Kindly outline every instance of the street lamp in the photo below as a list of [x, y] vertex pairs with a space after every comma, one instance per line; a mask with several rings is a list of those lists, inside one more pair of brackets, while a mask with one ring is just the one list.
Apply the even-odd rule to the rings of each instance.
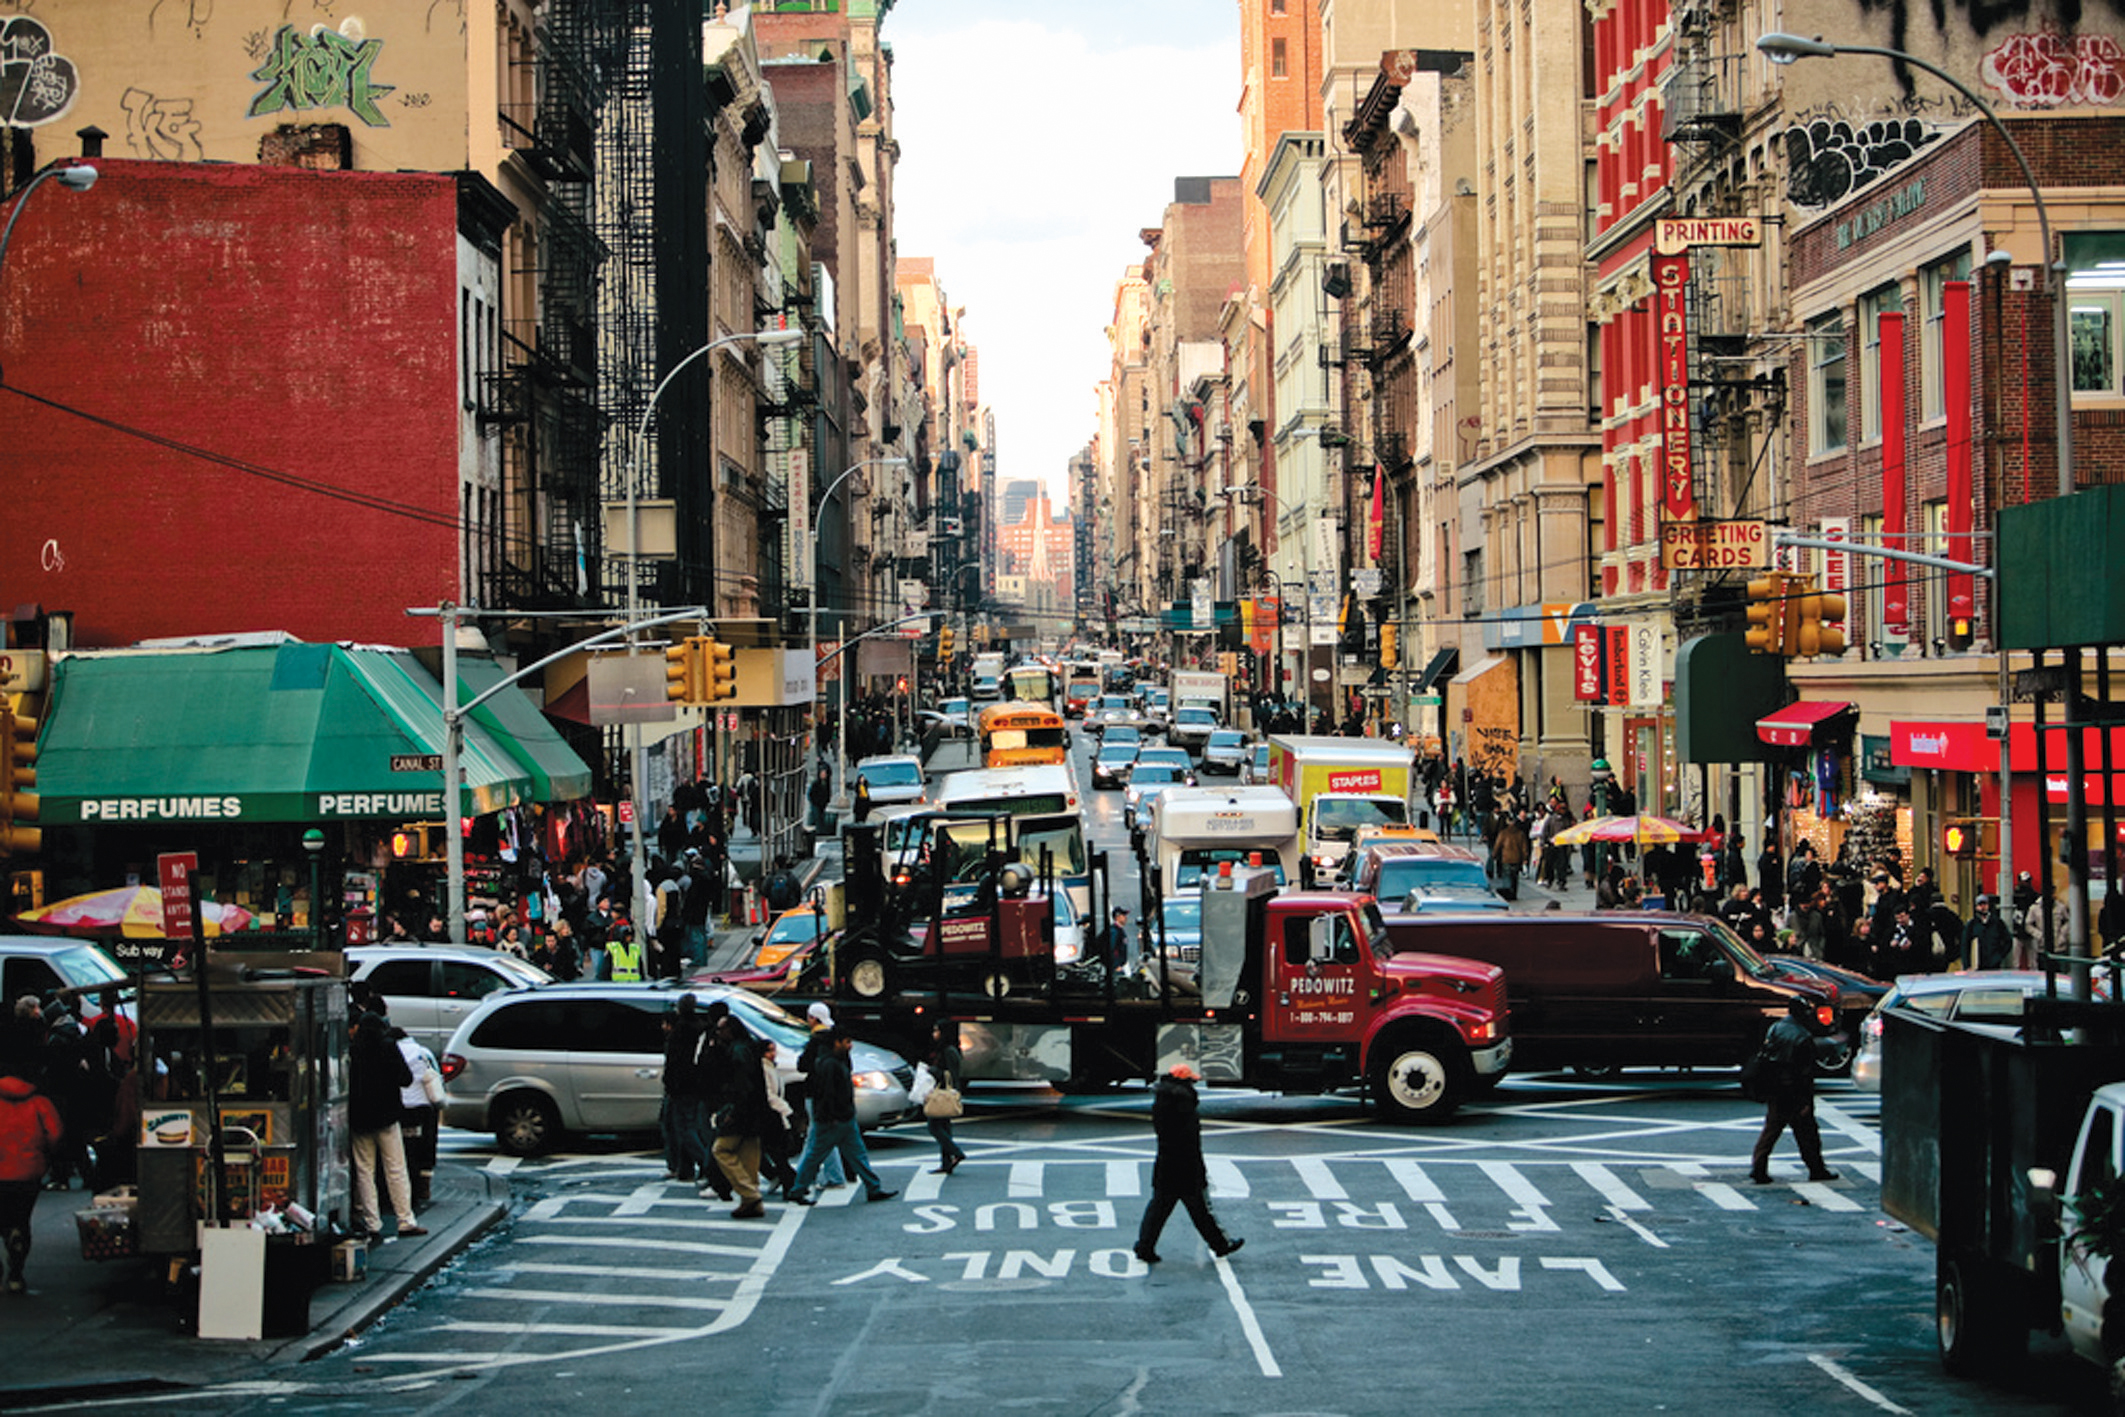
[[[819, 503], [820, 513], [814, 524], [809, 584], [809, 625], [808, 640], [816, 668], [818, 664], [819, 630], [818, 626], [821, 589], [819, 566], [826, 507], [843, 481], [856, 472], [869, 466], [907, 466], [908, 459], [899, 457], [880, 457], [863, 460], [845, 469], [828, 486]], [[846, 806], [848, 801], [846, 736], [849, 665], [840, 666], [841, 684], [839, 695], [839, 731], [837, 737], [838, 786], [834, 805], [837, 810]]]
[[[630, 655], [636, 648], [634, 622], [639, 619], [640, 514], [639, 485], [650, 420], [662, 395], [676, 377], [691, 364], [718, 349], [748, 340], [764, 346], [797, 343], [808, 337], [807, 331], [801, 327], [740, 332], [716, 338], [682, 358], [658, 381], [644, 407], [630, 446], [626, 483], [628, 537], [627, 618], [630, 628], [628, 638]], [[639, 724], [630, 724], [630, 793], [635, 819], [630, 850], [635, 898], [629, 902], [629, 920], [639, 924], [643, 916], [641, 890], [646, 881], [645, 832], [648, 826], [644, 788], [646, 771]], [[447, 834], [453, 877], [461, 871], [461, 834], [453, 828]], [[460, 804], [453, 783], [448, 805], [451, 824], [455, 823]]]
[[[1302, 591], [1302, 621], [1305, 631], [1305, 648], [1300, 658], [1303, 676], [1301, 686], [1302, 700], [1310, 711], [1313, 701], [1311, 678], [1312, 645], [1312, 575], [1310, 541], [1301, 510], [1257, 483], [1225, 486], [1219, 489], [1219, 496], [1229, 499], [1237, 498], [1244, 504], [1249, 493], [1258, 494], [1299, 518], [1303, 582]], [[1277, 629], [1279, 674], [1282, 673], [1282, 634], [1283, 608], [1280, 594]]]
[[32, 177], [15, 196], [13, 207], [4, 226], [0, 228], [0, 274], [4, 274], [6, 253], [16, 224], [34, 191], [47, 180], [56, 180], [64, 187], [73, 191], [87, 191], [99, 177], [95, 167], [80, 163], [49, 166]]
[[[1756, 47], [1775, 63], [1790, 64], [1801, 58], [1855, 54], [1882, 57], [1919, 68], [1952, 87], [1975, 108], [1998, 133], [2018, 165], [2036, 210], [2050, 294], [2054, 304], [2054, 394], [2055, 438], [2058, 450], [2057, 495], [2065, 498], [2074, 492], [2074, 453], [2067, 275], [2063, 249], [2055, 257], [2049, 213], [2034, 173], [2020, 145], [1992, 108], [1963, 82], [1934, 63], [1907, 52], [1888, 47], [1834, 43], [1776, 32], [1760, 36]], [[2000, 741], [2000, 847], [1998, 891], [2005, 917], [2012, 923], [2011, 779], [2010, 734], [2003, 732]], [[2008, 650], [1999, 643], [2000, 600], [2004, 578], [1995, 574], [1993, 589], [1994, 641], [1998, 656], [2002, 708], [2010, 703]], [[2085, 944], [2088, 938], [2085, 883], [2069, 893], [2072, 941]], [[2069, 781], [2081, 781], [2080, 733], [2068, 734]], [[2082, 800], [2078, 794], [2069, 794], [2069, 832], [2085, 838], [2085, 819], [2075, 822], [2073, 803]]]
[[312, 948], [321, 952], [325, 947], [323, 901], [321, 891], [321, 858], [325, 842], [325, 835], [320, 829], [312, 828], [305, 831], [300, 841], [308, 861], [310, 892], [309, 899], [311, 932], [313, 937]]

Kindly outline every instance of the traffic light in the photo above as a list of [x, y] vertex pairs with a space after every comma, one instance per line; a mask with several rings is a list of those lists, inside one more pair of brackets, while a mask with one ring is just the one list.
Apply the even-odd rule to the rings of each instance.
[[953, 630], [947, 626], [939, 629], [937, 654], [940, 663], [949, 663], [954, 656], [955, 636]]
[[1847, 612], [1846, 598], [1841, 594], [1815, 591], [1811, 577], [1800, 595], [1793, 597], [1797, 612], [1794, 628], [1787, 641], [1786, 652], [1797, 657], [1813, 657], [1819, 655], [1841, 655], [1847, 645], [1842, 625]]
[[1390, 621], [1382, 623], [1380, 627], [1380, 667], [1391, 670], [1399, 666], [1399, 624]]
[[1958, 859], [1972, 859], [1977, 853], [1979, 831], [1977, 821], [1967, 818], [1948, 819], [1944, 824], [1942, 835], [1942, 849], [1946, 855]]
[[737, 695], [737, 678], [734, 647], [711, 639], [705, 639], [701, 641], [704, 657], [704, 700], [711, 701], [734, 699]]
[[36, 793], [37, 722], [15, 715], [4, 699], [0, 697], [0, 858], [37, 853], [41, 848], [41, 831], [33, 825], [39, 816], [39, 800]]
[[1960, 651], [1969, 649], [1974, 640], [1973, 620], [1966, 616], [1949, 616], [1947, 640], [1949, 648]]
[[667, 688], [667, 699], [672, 702], [698, 704], [708, 701], [706, 646], [711, 642], [701, 637], [689, 637], [665, 649]]
[[1746, 614], [1749, 627], [1745, 634], [1746, 646], [1751, 652], [1778, 655], [1786, 654], [1787, 609], [1786, 604], [1788, 575], [1774, 570], [1765, 576], [1749, 580], [1746, 588], [1748, 604]]

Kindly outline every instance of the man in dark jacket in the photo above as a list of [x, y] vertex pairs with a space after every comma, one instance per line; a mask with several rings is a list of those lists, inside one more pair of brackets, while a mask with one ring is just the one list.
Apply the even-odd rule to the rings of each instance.
[[810, 1205], [814, 1203], [808, 1192], [829, 1149], [838, 1153], [848, 1172], [864, 1181], [870, 1202], [892, 1199], [898, 1191], [886, 1188], [869, 1163], [857, 1121], [850, 1057], [853, 1038], [838, 1027], [831, 1035], [831, 1047], [819, 1057], [806, 1083], [811, 1116], [810, 1131], [789, 1199], [793, 1204]]
[[429, 1233], [416, 1223], [400, 1121], [403, 1089], [413, 1083], [413, 1075], [402, 1051], [388, 1038], [388, 1024], [383, 1015], [365, 1012], [354, 1022], [349, 1053], [350, 1083], [349, 1102], [352, 1160], [352, 1208], [357, 1231], [374, 1240], [381, 1231], [375, 1171], [382, 1164], [400, 1239]]
[[714, 1122], [716, 1138], [713, 1148], [714, 1161], [741, 1202], [732, 1213], [733, 1220], [765, 1216], [758, 1179], [761, 1161], [761, 1138], [767, 1127], [768, 1105], [765, 1074], [750, 1033], [727, 1011], [718, 1021], [715, 1039], [723, 1075]]
[[1202, 1151], [1195, 1071], [1186, 1064], [1178, 1064], [1155, 1084], [1152, 1117], [1157, 1144], [1152, 1180], [1152, 1196], [1141, 1222], [1134, 1252], [1139, 1260], [1149, 1265], [1161, 1261], [1154, 1247], [1176, 1203], [1183, 1205], [1212, 1254], [1220, 1259], [1239, 1250], [1245, 1241], [1226, 1237], [1212, 1212], [1208, 1196], [1207, 1171]]
[[730, 1186], [712, 1155], [713, 1111], [723, 1088], [726, 1071], [715, 1033], [719, 1020], [728, 1014], [728, 1006], [718, 999], [703, 1013], [697, 1011], [697, 998], [689, 992], [679, 997], [673, 1029], [667, 1040], [664, 1077], [671, 1149], [667, 1162], [675, 1180], [694, 1181], [703, 1195], [712, 1191], [725, 1200], [731, 1196]]
[[1988, 893], [1977, 896], [1974, 915], [1963, 929], [1961, 941], [1961, 957], [1966, 967], [1985, 969], [2005, 968], [2013, 955], [2013, 939], [1997, 909], [1994, 897]]
[[1790, 1125], [1811, 1181], [1837, 1180], [1837, 1174], [1825, 1165], [1814, 1107], [1814, 1081], [1817, 1040], [1808, 1022], [1815, 1006], [1810, 998], [1796, 996], [1788, 1000], [1788, 1013], [1768, 1029], [1760, 1054], [1767, 1117], [1752, 1154], [1751, 1180], [1758, 1185], [1772, 1183], [1769, 1167], [1771, 1153], [1783, 1131]]

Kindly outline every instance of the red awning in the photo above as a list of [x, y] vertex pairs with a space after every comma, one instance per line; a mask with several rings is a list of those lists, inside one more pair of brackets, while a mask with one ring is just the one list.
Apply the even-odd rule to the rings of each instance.
[[1788, 747], [1805, 747], [1813, 743], [1821, 726], [1840, 716], [1852, 712], [1854, 706], [1847, 702], [1813, 701], [1802, 700], [1757, 720], [1758, 739], [1770, 745]]

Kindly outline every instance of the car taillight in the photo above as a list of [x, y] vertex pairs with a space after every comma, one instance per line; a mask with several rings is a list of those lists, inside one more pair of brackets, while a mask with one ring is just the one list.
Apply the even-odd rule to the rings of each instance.
[[1835, 1007], [1828, 1003], [1818, 1004], [1816, 1011], [1817, 1022], [1819, 1026], [1825, 1029], [1833, 1027], [1836, 1021]]
[[1862, 1033], [1867, 1040], [1872, 1041], [1881, 1039], [1884, 1029], [1883, 1021], [1879, 1014], [1872, 1014], [1862, 1024]]
[[446, 1052], [440, 1060], [440, 1068], [442, 1077], [446, 1083], [454, 1080], [463, 1073], [467, 1066], [468, 1060], [460, 1055]]

